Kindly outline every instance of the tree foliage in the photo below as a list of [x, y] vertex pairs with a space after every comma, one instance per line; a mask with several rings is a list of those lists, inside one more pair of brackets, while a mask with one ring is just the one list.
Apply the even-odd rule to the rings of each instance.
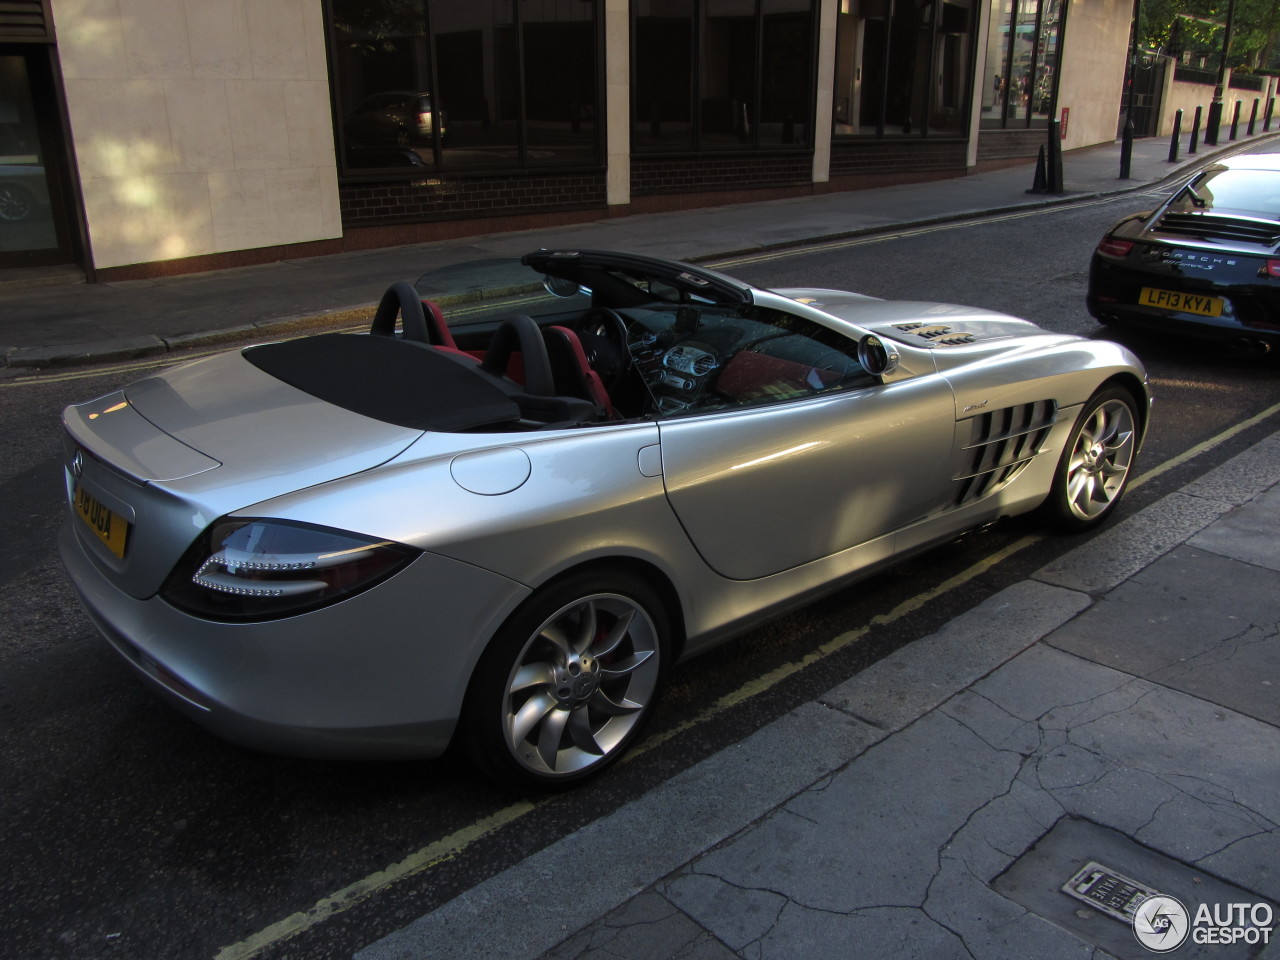
[[[1176, 56], [1187, 50], [1196, 56], [1205, 55], [1214, 66], [1220, 54], [1231, 0], [1140, 0], [1139, 38], [1143, 47]], [[1236, 69], [1280, 71], [1280, 3], [1275, 0], [1235, 0], [1231, 44], [1228, 64]]]

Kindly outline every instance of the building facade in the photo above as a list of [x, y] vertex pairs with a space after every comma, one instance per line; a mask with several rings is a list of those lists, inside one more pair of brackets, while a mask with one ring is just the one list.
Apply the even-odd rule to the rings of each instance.
[[0, 268], [74, 262], [99, 280], [144, 277], [622, 215], [936, 179], [1036, 155], [1052, 119], [1062, 119], [1064, 149], [1115, 139], [1132, 9], [1130, 0], [629, 0], [119, 0], [8, 0], [0, 6]]

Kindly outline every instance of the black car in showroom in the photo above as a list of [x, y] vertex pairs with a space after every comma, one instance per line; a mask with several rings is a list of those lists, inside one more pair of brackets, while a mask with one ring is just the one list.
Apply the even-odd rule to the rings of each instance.
[[1092, 257], [1087, 303], [1090, 313], [1103, 324], [1132, 326], [1226, 342], [1255, 353], [1280, 348], [1280, 154], [1245, 154], [1217, 161], [1202, 170], [1158, 209], [1126, 217], [1113, 227], [1099, 243]]

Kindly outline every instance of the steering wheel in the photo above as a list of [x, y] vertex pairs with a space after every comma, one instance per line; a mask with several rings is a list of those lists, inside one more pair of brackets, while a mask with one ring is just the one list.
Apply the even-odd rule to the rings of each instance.
[[572, 327], [578, 335], [590, 365], [600, 376], [607, 389], [611, 391], [622, 382], [632, 364], [632, 358], [628, 343], [628, 323], [614, 310], [603, 307], [592, 307]]

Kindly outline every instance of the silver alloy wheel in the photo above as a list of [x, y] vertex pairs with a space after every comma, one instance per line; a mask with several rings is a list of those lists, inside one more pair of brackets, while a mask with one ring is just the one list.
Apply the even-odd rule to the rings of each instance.
[[1081, 521], [1091, 521], [1108, 510], [1123, 490], [1135, 452], [1137, 434], [1131, 405], [1118, 398], [1111, 398], [1098, 405], [1081, 424], [1075, 437], [1066, 466], [1066, 503], [1072, 514]]
[[520, 767], [543, 777], [575, 774], [609, 757], [640, 722], [652, 701], [660, 671], [658, 633], [649, 614], [635, 601], [619, 594], [598, 593], [575, 600], [556, 611], [529, 638], [516, 659], [505, 688], [503, 727], [508, 748]]

